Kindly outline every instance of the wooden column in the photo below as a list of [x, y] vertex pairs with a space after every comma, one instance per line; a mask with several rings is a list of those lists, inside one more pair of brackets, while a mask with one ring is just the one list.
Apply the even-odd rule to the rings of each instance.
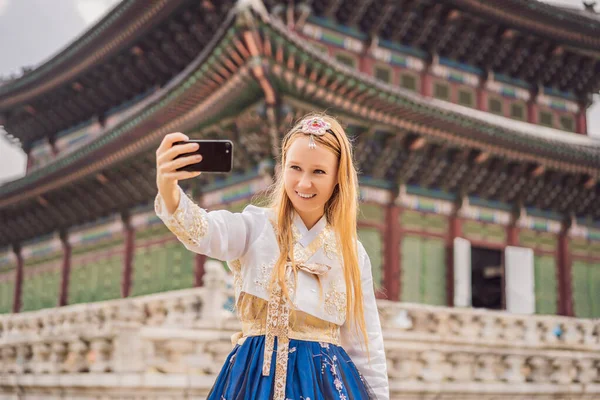
[[449, 228], [448, 237], [446, 245], [446, 264], [447, 268], [446, 275], [447, 275], [446, 284], [447, 304], [450, 308], [454, 306], [454, 239], [462, 235], [462, 222], [458, 214], [458, 210], [454, 214], [449, 217]]
[[572, 285], [572, 261], [568, 244], [569, 236], [568, 234], [570, 226], [564, 223], [558, 238], [558, 266], [557, 270], [558, 280], [558, 288], [559, 292], [558, 309], [559, 315], [570, 316], [574, 316]]
[[401, 207], [395, 204], [389, 204], [386, 210], [386, 233], [384, 243], [384, 258], [383, 285], [388, 300], [399, 301], [401, 293], [401, 281], [402, 277], [401, 268], [401, 252], [400, 248], [401, 238], [401, 228], [399, 219], [401, 212]]
[[22, 305], [22, 294], [23, 276], [24, 262], [21, 251], [21, 245], [16, 245], [12, 248], [16, 255], [17, 263], [15, 282], [13, 302], [13, 307], [12, 312], [16, 313], [20, 312]]
[[527, 122], [534, 124], [538, 124], [538, 106], [534, 97], [532, 95], [532, 97], [527, 103]]
[[360, 72], [362, 72], [368, 75], [373, 75], [374, 71], [373, 67], [374, 65], [374, 61], [371, 57], [366, 44], [366, 49], [361, 55], [359, 61], [359, 65], [358, 67]]
[[63, 251], [63, 261], [61, 273], [61, 283], [59, 297], [58, 306], [64, 306], [68, 304], [68, 294], [70, 278], [71, 264], [71, 247], [68, 241], [68, 236], [66, 232], [61, 233], [61, 239]]
[[519, 244], [519, 229], [516, 221], [511, 223], [511, 224], [507, 226], [507, 245], [510, 246], [518, 246]]
[[432, 81], [432, 76], [429, 71], [429, 67], [426, 67], [421, 73], [421, 85], [420, 92], [421, 90], [421, 95], [427, 97], [432, 97], [433, 93], [433, 88], [432, 84], [433, 80]]
[[476, 91], [476, 109], [483, 111], [488, 111], [488, 106], [487, 101], [488, 97], [486, 88], [487, 76], [489, 74], [485, 74], [485, 75], [481, 77], [478, 85]]
[[476, 90], [477, 103], [476, 106], [477, 109], [483, 111], [488, 111], [487, 102], [487, 94], [486, 90], [484, 86], [480, 85]]
[[124, 213], [122, 216], [125, 236], [125, 251], [123, 263], [122, 274], [121, 296], [124, 298], [130, 296], [130, 293], [132, 281], [132, 270], [134, 246], [135, 235], [135, 231], [130, 222], [130, 218], [128, 213]]
[[205, 272], [204, 267], [204, 265], [206, 261], [206, 256], [201, 254], [195, 254], [194, 262], [195, 260], [194, 275], [195, 279], [194, 280], [194, 287], [199, 287], [203, 286], [203, 277]]
[[580, 108], [576, 118], [576, 132], [580, 134], [587, 135], [587, 123], [586, 108], [580, 104]]

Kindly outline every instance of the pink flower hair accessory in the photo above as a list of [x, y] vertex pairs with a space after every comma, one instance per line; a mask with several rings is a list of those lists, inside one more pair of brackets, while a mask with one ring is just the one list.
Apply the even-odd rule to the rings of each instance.
[[312, 117], [306, 119], [301, 122], [301, 132], [305, 134], [310, 135], [309, 144], [309, 148], [313, 149], [316, 148], [316, 144], [314, 140], [314, 135], [318, 136], [322, 136], [326, 134], [330, 130], [331, 126], [330, 124], [320, 117]]

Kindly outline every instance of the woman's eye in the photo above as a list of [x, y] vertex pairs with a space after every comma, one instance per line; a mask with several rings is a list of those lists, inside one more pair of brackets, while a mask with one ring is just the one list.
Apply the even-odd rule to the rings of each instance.
[[321, 170], [322, 169], [318, 169], [314, 171], [315, 173], [320, 174], [325, 174], [325, 171]]
[[293, 165], [289, 168], [296, 170], [300, 170], [300, 167], [296, 166], [297, 165]]

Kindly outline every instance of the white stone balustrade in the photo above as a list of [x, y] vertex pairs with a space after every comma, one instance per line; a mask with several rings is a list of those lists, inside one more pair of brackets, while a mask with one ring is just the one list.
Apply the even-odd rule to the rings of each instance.
[[[205, 287], [134, 298], [71, 306], [13, 315], [0, 316], [0, 399], [93, 399], [128, 398], [133, 399], [204, 398], [232, 347], [230, 338], [239, 328], [239, 323], [227, 304], [231, 304], [232, 290], [226, 287], [224, 273], [220, 264], [206, 263]], [[553, 316], [525, 316], [485, 310], [450, 308], [380, 301], [379, 305], [387, 352], [392, 399], [471, 399], [484, 400], [501, 399], [536, 400], [600, 399], [600, 322]]]

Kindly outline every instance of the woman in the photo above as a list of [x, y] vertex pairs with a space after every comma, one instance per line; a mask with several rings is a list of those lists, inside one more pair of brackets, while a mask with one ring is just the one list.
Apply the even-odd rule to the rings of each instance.
[[178, 180], [196, 177], [199, 172], [176, 172], [178, 168], [201, 160], [201, 156], [174, 158], [197, 149], [197, 144], [172, 146], [174, 142], [189, 139], [181, 133], [167, 134], [157, 151], [157, 183], [159, 192], [155, 202], [156, 213], [189, 250], [228, 262], [233, 272], [237, 313], [242, 323], [242, 331], [231, 338], [235, 346], [226, 361], [209, 395], [210, 400], [234, 399], [317, 400], [340, 399], [390, 399], [382, 334], [374, 293], [370, 260], [362, 244], [357, 240], [356, 221], [358, 202], [357, 174], [353, 162], [351, 145], [342, 127], [330, 116], [311, 115], [305, 118], [288, 132], [283, 139], [281, 163], [267, 209], [248, 205], [241, 214], [222, 211], [207, 212], [193, 203], [178, 186]]

